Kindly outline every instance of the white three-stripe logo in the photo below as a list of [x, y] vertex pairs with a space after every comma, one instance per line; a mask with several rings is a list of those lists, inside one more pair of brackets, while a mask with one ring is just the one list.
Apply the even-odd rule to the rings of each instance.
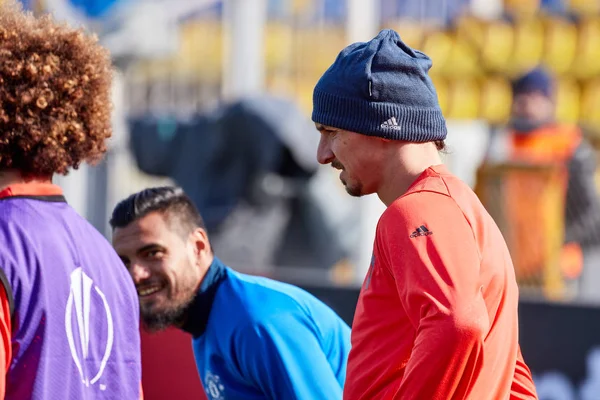
[[395, 117], [392, 117], [382, 123], [381, 126], [383, 128], [393, 129], [396, 130], [400, 130], [401, 128], [398, 123]]

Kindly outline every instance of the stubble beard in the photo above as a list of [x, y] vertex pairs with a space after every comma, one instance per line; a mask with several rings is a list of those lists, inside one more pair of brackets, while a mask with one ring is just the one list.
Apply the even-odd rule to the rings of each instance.
[[340, 179], [346, 191], [350, 196], [355, 197], [363, 197], [362, 186], [363, 185], [357, 184], [353, 186], [348, 185], [347, 182], [342, 179]]
[[192, 292], [185, 299], [173, 302], [163, 309], [155, 310], [153, 306], [144, 306], [140, 304], [140, 318], [144, 329], [152, 334], [166, 329], [172, 326], [180, 326], [184, 323], [188, 313], [188, 310], [196, 294]]

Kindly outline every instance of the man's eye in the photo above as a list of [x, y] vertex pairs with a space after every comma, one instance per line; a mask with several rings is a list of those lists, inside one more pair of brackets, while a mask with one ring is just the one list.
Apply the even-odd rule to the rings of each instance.
[[163, 253], [161, 250], [152, 250], [147, 253], [147, 256], [151, 258], [158, 258], [162, 257]]

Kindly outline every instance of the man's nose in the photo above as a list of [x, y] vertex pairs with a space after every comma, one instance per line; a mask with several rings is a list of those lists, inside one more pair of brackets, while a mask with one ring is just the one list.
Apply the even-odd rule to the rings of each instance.
[[328, 139], [325, 135], [322, 135], [319, 144], [317, 152], [317, 161], [321, 164], [325, 164], [323, 165], [329, 164], [333, 161], [335, 157], [331, 149], [329, 137]]
[[151, 276], [150, 271], [148, 268], [142, 265], [136, 263], [131, 265], [130, 269], [130, 273], [135, 284], [138, 284], [149, 278]]

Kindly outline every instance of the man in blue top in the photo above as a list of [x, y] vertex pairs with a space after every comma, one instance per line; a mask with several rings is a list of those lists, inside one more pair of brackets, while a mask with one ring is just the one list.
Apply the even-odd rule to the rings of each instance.
[[152, 332], [174, 325], [193, 335], [194, 353], [198, 371], [209, 400], [236, 399], [341, 400], [350, 343], [350, 329], [334, 311], [310, 294], [297, 287], [268, 279], [239, 273], [222, 264], [214, 255], [200, 215], [190, 199], [179, 187], [161, 187], [143, 190], [122, 201], [115, 208], [110, 222], [113, 229], [113, 245], [130, 273], [137, 288], [143, 325]]

